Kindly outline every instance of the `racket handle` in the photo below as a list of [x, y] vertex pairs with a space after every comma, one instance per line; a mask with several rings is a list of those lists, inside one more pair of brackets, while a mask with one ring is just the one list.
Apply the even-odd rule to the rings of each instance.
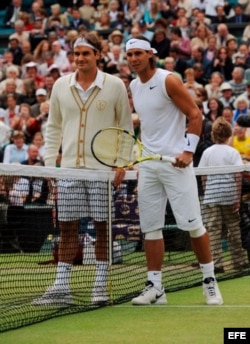
[[164, 161], [172, 163], [176, 163], [176, 159], [174, 157], [166, 156], [162, 156], [161, 160]]

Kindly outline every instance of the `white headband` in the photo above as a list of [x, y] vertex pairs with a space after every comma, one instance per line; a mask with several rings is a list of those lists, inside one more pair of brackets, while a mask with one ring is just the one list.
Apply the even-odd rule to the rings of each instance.
[[126, 47], [126, 51], [130, 50], [131, 49], [142, 49], [147, 51], [152, 50], [155, 55], [157, 52], [157, 50], [151, 47], [150, 43], [148, 41], [140, 39], [133, 38], [128, 41], [127, 40]]
[[79, 46], [84, 46], [94, 49], [96, 51], [97, 51], [96, 46], [95, 48], [92, 44], [88, 43], [88, 42], [84, 37], [81, 37], [77, 38], [73, 46], [73, 48], [75, 48]]

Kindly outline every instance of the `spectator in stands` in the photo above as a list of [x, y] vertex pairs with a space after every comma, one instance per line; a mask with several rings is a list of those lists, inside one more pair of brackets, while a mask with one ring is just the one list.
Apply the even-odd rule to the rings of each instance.
[[216, 9], [216, 15], [211, 17], [210, 20], [211, 18], [211, 24], [227, 23], [227, 18], [224, 7], [223, 5], [217, 5], [215, 9]]
[[189, 38], [186, 38], [182, 37], [181, 31], [179, 27], [172, 27], [170, 30], [170, 46], [173, 47], [177, 47], [179, 51], [179, 57], [184, 59], [187, 60], [191, 55], [191, 43]]
[[176, 46], [172, 47], [170, 47], [169, 52], [169, 56], [173, 58], [175, 61], [175, 65], [174, 69], [177, 73], [181, 74], [183, 80], [184, 78], [184, 74], [185, 70], [190, 66], [188, 66], [186, 61], [179, 57], [179, 48]]
[[50, 102], [48, 99], [40, 104], [40, 113], [37, 117], [37, 120], [39, 120], [41, 124], [41, 131], [44, 137], [46, 133], [46, 132], [48, 117], [50, 106]]
[[45, 63], [46, 59], [46, 55], [49, 51], [50, 50], [49, 43], [47, 39], [43, 39], [43, 40], [39, 42], [34, 50], [34, 58], [35, 62], [39, 64], [39, 71], [40, 69], [40, 65], [44, 63]]
[[173, 25], [175, 25], [175, 22], [178, 18], [179, 3], [178, 0], [170, 0], [167, 2], [163, 2], [159, 3], [161, 4], [160, 8], [161, 14], [162, 17], [168, 20], [168, 22], [172, 24]]
[[193, 67], [194, 73], [194, 77], [196, 82], [204, 87], [208, 82], [204, 75], [205, 74], [203, 64], [199, 62], [195, 63], [194, 63]]
[[19, 19], [19, 13], [26, 10], [25, 6], [22, 4], [22, 0], [12, 0], [10, 5], [6, 8], [6, 11], [4, 19], [4, 25], [7, 27], [14, 27], [15, 22]]
[[245, 14], [244, 15], [244, 10], [242, 5], [238, 3], [236, 4], [235, 4], [233, 8], [234, 10], [234, 15], [229, 18], [228, 19], [228, 23], [235, 23], [239, 24], [246, 23], [250, 21], [250, 16]]
[[22, 165], [29, 165], [44, 166], [43, 160], [40, 159], [39, 155], [39, 151], [37, 146], [33, 144], [29, 144], [27, 152], [28, 158], [21, 162]]
[[20, 12], [19, 17], [20, 20], [22, 20], [24, 25], [23, 30], [26, 32], [28, 32], [34, 29], [34, 26], [32, 20], [31, 22], [31, 17], [29, 13], [27, 12]]
[[36, 146], [38, 149], [38, 158], [42, 161], [44, 161], [45, 153], [44, 137], [42, 133], [43, 132], [36, 132], [33, 137], [32, 144]]
[[128, 22], [131, 28], [133, 26], [141, 20], [143, 16], [143, 14], [140, 10], [139, 6], [138, 5], [138, 0], [128, 0], [128, 8], [125, 14], [125, 18]]
[[213, 122], [219, 117], [222, 115], [223, 106], [219, 99], [215, 97], [211, 97], [213, 98], [208, 99], [207, 105], [208, 111], [205, 116]]
[[234, 67], [233, 71], [232, 72], [232, 78], [229, 82], [233, 90], [233, 93], [236, 97], [240, 95], [245, 91], [247, 84], [247, 80], [244, 79], [244, 69], [240, 67]]
[[20, 45], [24, 44], [22, 43], [29, 40], [29, 35], [28, 31], [25, 31], [24, 23], [23, 20], [19, 19], [15, 22], [14, 27], [14, 33], [10, 35], [13, 39], [15, 36], [19, 42]]
[[147, 25], [147, 24], [144, 19], [141, 19], [140, 21], [139, 19], [138, 26], [140, 33], [140, 35], [142, 35], [147, 38], [147, 39], [151, 41], [153, 37], [154, 33], [150, 30], [148, 30]]
[[226, 46], [226, 42], [231, 38], [236, 38], [231, 34], [229, 33], [228, 26], [224, 23], [222, 23], [217, 26], [217, 33], [215, 35], [217, 40], [216, 44], [216, 48], [218, 49], [222, 46]]
[[[90, 21], [85, 19], [81, 17], [81, 13], [79, 8], [75, 7], [73, 7], [71, 12], [71, 16], [69, 19], [69, 24], [68, 29], [71, 30], [75, 30], [77, 31], [80, 25], [84, 25], [88, 30], [90, 27]], [[93, 7], [91, 6], [89, 7], [93, 9]], [[91, 11], [92, 13], [92, 10]]]
[[182, 37], [187, 38], [189, 38], [190, 39], [192, 35], [192, 31], [191, 31], [189, 19], [185, 17], [184, 17], [180, 19], [180, 26], [179, 26], [180, 28]]
[[26, 159], [27, 159], [27, 153], [28, 147], [25, 143], [25, 136], [23, 132], [21, 131], [14, 131], [13, 136], [12, 134], [11, 140], [13, 140], [13, 143], [8, 144], [5, 148], [4, 153], [3, 163], [20, 163]]
[[250, 108], [250, 80], [247, 80], [247, 84], [246, 89], [242, 94], [242, 96], [244, 96], [249, 102], [249, 110]]
[[108, 54], [109, 60], [104, 67], [104, 71], [110, 74], [117, 74], [119, 73], [118, 64], [124, 61], [124, 54], [120, 46], [116, 45], [114, 45]]
[[105, 30], [109, 30], [110, 28], [110, 17], [108, 13], [106, 12], [102, 12], [99, 18], [96, 19], [94, 26], [94, 30], [100, 31]]
[[225, 5], [224, 0], [208, 0], [210, 1], [205, 1], [205, 16], [209, 18], [210, 19], [214, 18], [216, 15], [217, 14], [216, 9], [217, 6], [220, 5], [224, 7], [225, 7]]
[[[79, 7], [80, 15], [81, 19], [82, 19], [88, 23], [87, 27], [89, 27], [93, 28], [93, 27], [95, 23], [95, 19], [96, 13], [95, 8], [92, 4], [91, 0], [82, 0], [82, 6]], [[100, 0], [99, 3], [101, 3]], [[106, 2], [109, 3], [109, 1]]]
[[198, 45], [199, 46], [203, 48], [204, 50], [207, 49], [208, 45], [208, 40], [209, 32], [207, 28], [204, 24], [200, 24], [197, 28], [196, 32], [196, 36], [191, 39], [191, 47]]
[[39, 1], [33, 1], [31, 4], [31, 9], [29, 10], [29, 14], [31, 22], [34, 26], [35, 19], [39, 17], [40, 17], [40, 12], [42, 8], [41, 3], [40, 5]]
[[225, 106], [224, 107], [222, 111], [222, 117], [223, 117], [229, 122], [232, 127], [233, 125], [233, 109], [231, 107]]
[[250, 49], [248, 43], [247, 43], [243, 41], [239, 44], [238, 51], [239, 55], [240, 54], [242, 59], [243, 59], [241, 63], [243, 68], [245, 69], [250, 68]]
[[108, 39], [109, 41], [109, 45], [111, 49], [114, 45], [116, 45], [120, 46], [124, 51], [124, 46], [123, 39], [124, 41], [124, 36], [120, 30], [115, 30], [109, 35]]
[[50, 73], [45, 76], [45, 85], [44, 87], [47, 92], [47, 99], [49, 99], [52, 91], [53, 86], [56, 80], [55, 79], [51, 73]]
[[247, 128], [241, 127], [236, 123], [235, 124], [233, 128], [232, 135], [230, 138], [229, 143], [232, 147], [233, 147], [239, 152], [244, 163], [246, 162], [249, 163], [250, 159], [250, 136], [247, 135]]
[[40, 42], [47, 39], [47, 36], [44, 31], [42, 18], [40, 17], [36, 17], [35, 20], [34, 25], [34, 29], [30, 31], [29, 38], [29, 40], [31, 44], [31, 50], [34, 51]]
[[51, 25], [53, 21], [58, 20], [58, 23], [66, 27], [70, 26], [69, 25], [69, 22], [67, 16], [66, 17], [65, 13], [62, 13], [62, 9], [60, 4], [59, 3], [55, 3], [50, 6], [51, 11], [51, 15], [48, 19], [48, 27], [50, 28], [53, 26]]
[[151, 47], [156, 49], [157, 51], [157, 55], [160, 60], [162, 60], [168, 56], [169, 56], [170, 43], [170, 39], [167, 36], [166, 30], [161, 29], [157, 29], [154, 31], [154, 35], [151, 41]]
[[237, 40], [234, 36], [234, 38], [229, 38], [226, 43], [227, 53], [227, 57], [228, 55], [229, 59], [230, 57], [233, 63], [233, 57], [234, 55], [237, 51], [238, 45]]
[[27, 79], [33, 80], [33, 81], [35, 84], [35, 89], [42, 88], [44, 87], [44, 77], [38, 73], [38, 64], [35, 62], [31, 61], [31, 62], [25, 64], [25, 69], [24, 80]]
[[169, 56], [167, 56], [164, 60], [163, 64], [163, 68], [174, 73], [175, 74], [183, 81], [181, 74], [175, 71], [175, 61], [173, 57]]
[[119, 2], [116, 0], [111, 0], [109, 4], [109, 9], [108, 13], [110, 18], [110, 28], [115, 28], [118, 22], [119, 6]]
[[234, 102], [236, 98], [233, 94], [233, 90], [231, 86], [228, 82], [223, 82], [220, 87], [220, 91], [221, 95], [219, 98], [219, 99], [223, 105], [223, 107], [229, 107], [232, 109], [234, 109]]
[[234, 103], [234, 108], [233, 115], [234, 113], [233, 120], [233, 124], [235, 124], [236, 123], [239, 116], [244, 115], [250, 115], [249, 105], [249, 101], [248, 100], [244, 95], [240, 94], [236, 99]]
[[13, 90], [6, 90], [6, 83], [8, 79], [13, 79], [11, 80], [15, 82], [16, 87], [14, 91], [14, 92], [21, 94], [25, 93], [24, 92], [24, 88], [23, 81], [20, 77], [19, 79], [19, 70], [17, 66], [13, 65], [8, 67], [7, 66], [6, 75], [7, 78], [0, 82], [0, 93], [9, 93], [13, 92]]
[[[13, 79], [9, 78], [4, 80], [1, 82], [5, 82], [4, 87], [1, 92], [0, 97], [0, 101], [1, 105], [0, 106], [5, 109], [7, 108], [7, 96], [10, 94], [14, 95], [16, 100], [16, 104], [19, 105], [20, 105], [21, 101], [22, 103], [24, 98], [23, 94], [19, 93], [16, 92], [16, 81]], [[24, 93], [24, 90], [23, 91]]]
[[143, 19], [146, 23], [148, 29], [154, 29], [155, 23], [156, 20], [162, 17], [162, 13], [160, 10], [159, 4], [158, 0], [150, 0], [150, 9], [145, 12], [143, 18]]
[[219, 72], [213, 72], [211, 75], [211, 77], [209, 83], [205, 86], [206, 92], [207, 90], [207, 95], [209, 99], [213, 97], [217, 98], [218, 100], [221, 95], [220, 90], [220, 88], [224, 80], [224, 76]]
[[[242, 249], [241, 234], [239, 224], [239, 211], [241, 199], [241, 192], [242, 178], [241, 173], [231, 174], [211, 175], [203, 177], [204, 189], [204, 196], [203, 203], [205, 207], [204, 214], [204, 220], [210, 236], [211, 248], [214, 260], [216, 270], [219, 274], [224, 272], [221, 240], [222, 236], [223, 226], [227, 229], [227, 239], [229, 243], [229, 248], [234, 269], [239, 270], [246, 268], [248, 265], [244, 250]], [[228, 141], [232, 134], [232, 127], [225, 119], [221, 117], [214, 122], [212, 128], [212, 138], [215, 144], [205, 150], [200, 160], [199, 167], [220, 166], [232, 165], [237, 166], [242, 165], [242, 160], [238, 151], [228, 145]]]
[[63, 49], [59, 41], [57, 40], [52, 43], [52, 51], [54, 54], [54, 62], [60, 69], [68, 62], [67, 57], [67, 52], [64, 50]]
[[209, 110], [208, 107], [208, 97], [206, 89], [203, 87], [199, 88], [197, 88], [196, 91], [196, 98], [202, 102], [203, 106], [203, 114], [207, 114]]
[[[197, 145], [196, 150], [193, 156], [193, 163], [194, 167], [197, 167], [201, 158], [202, 155], [205, 149], [209, 147], [213, 144], [212, 137], [211, 139], [212, 124], [213, 122], [205, 116], [203, 103], [198, 97], [195, 101], [200, 110], [202, 114], [202, 128], [199, 141]], [[198, 177], [197, 179], [198, 183], [200, 183], [200, 179]], [[201, 186], [200, 184], [199, 191], [200, 193], [200, 188]]]
[[23, 57], [23, 53], [21, 47], [17, 38], [10, 36], [9, 39], [9, 46], [8, 51], [10, 51], [13, 55], [13, 63], [20, 66], [21, 65], [21, 61]]
[[18, 116], [13, 119], [12, 124], [12, 128], [15, 130], [22, 131], [25, 135], [25, 143], [30, 144], [32, 141], [33, 137], [36, 132], [41, 130], [41, 122], [36, 118], [32, 118], [31, 113], [31, 107], [30, 105], [26, 103], [22, 103], [19, 108], [19, 112]]
[[191, 58], [186, 61], [188, 66], [189, 67], [193, 67], [195, 63], [201, 63], [204, 69], [204, 78], [209, 79], [210, 79], [212, 70], [212, 61], [207, 59], [205, 55], [204, 49], [198, 45], [194, 45], [191, 50]]
[[222, 46], [218, 49], [218, 50], [215, 57], [213, 61], [212, 71], [214, 72], [218, 72], [222, 75], [223, 75], [224, 80], [229, 81], [230, 81], [232, 77], [232, 73], [234, 68], [234, 65], [231, 58], [228, 55], [228, 51], [226, 47]]
[[185, 87], [192, 96], [195, 97], [197, 88], [201, 88], [202, 86], [202, 85], [196, 82], [195, 79], [194, 69], [192, 68], [187, 68], [184, 73], [185, 75], [184, 85]]
[[31, 117], [36, 118], [40, 113], [40, 107], [41, 103], [42, 103], [46, 100], [47, 96], [47, 91], [43, 88], [38, 88], [35, 93], [36, 97], [36, 102], [35, 104], [31, 106]]
[[[4, 52], [2, 61], [1, 66], [1, 73], [2, 75], [1, 80], [5, 79], [7, 76], [7, 69], [9, 66], [13, 66], [14, 64], [13, 61], [14, 58], [13, 53], [7, 50], [7, 51]], [[17, 66], [20, 72], [21, 72], [21, 67], [19, 65], [15, 65], [16, 66]]]
[[12, 123], [13, 121], [19, 113], [19, 105], [17, 105], [17, 99], [15, 95], [16, 94], [10, 93], [6, 95], [6, 105], [4, 122], [6, 125], [12, 128]]
[[[108, 125], [116, 125], [118, 120], [120, 126], [129, 131], [133, 130], [127, 93], [125, 86], [119, 78], [107, 74], [103, 84], [103, 73], [98, 71], [97, 65], [100, 57], [101, 45], [100, 39], [95, 33], [91, 32], [82, 37], [78, 38], [74, 45], [74, 54], [77, 67], [76, 73], [59, 78], [54, 85], [50, 101], [50, 110], [45, 139], [46, 150], [45, 165], [54, 167], [62, 139], [62, 158], [61, 167], [103, 168], [96, 161], [91, 154], [87, 136], [92, 137], [92, 133]], [[108, 213], [106, 198], [107, 183], [90, 182], [91, 194], [86, 188], [86, 182], [78, 183], [74, 185], [61, 180], [58, 186], [58, 196], [59, 224], [61, 233], [59, 251], [59, 260], [55, 282], [42, 296], [32, 301], [34, 305], [68, 305], [73, 303], [69, 285], [74, 255], [78, 247], [78, 237], [80, 218], [84, 217], [92, 217], [96, 227], [96, 239], [95, 246], [97, 263], [96, 268], [96, 278], [91, 298], [93, 304], [107, 303], [109, 299], [107, 292], [108, 259], [107, 250], [107, 225], [106, 221]], [[98, 188], [98, 194], [103, 189], [102, 201], [100, 205], [94, 201], [95, 207], [85, 207], [89, 200], [93, 205], [93, 199], [79, 201], [79, 197], [72, 197], [75, 193], [74, 188], [82, 195], [95, 195], [94, 188]], [[80, 128], [81, 124], [85, 126], [87, 135], [80, 134], [86, 143], [78, 150], [78, 139], [74, 133]], [[116, 187], [124, 178], [125, 171], [118, 168], [115, 173], [114, 183]], [[79, 123], [79, 116], [83, 110], [83, 104], [88, 113], [88, 121], [84, 115]], [[72, 218], [72, 212], [68, 213], [63, 205], [68, 203], [76, 214]], [[102, 107], [102, 99], [106, 99], [106, 107]], [[82, 214], [89, 210], [92, 214]], [[98, 112], [102, 113], [102, 117], [98, 116]], [[61, 193], [63, 189], [69, 192]], [[84, 154], [84, 160], [80, 154]]]

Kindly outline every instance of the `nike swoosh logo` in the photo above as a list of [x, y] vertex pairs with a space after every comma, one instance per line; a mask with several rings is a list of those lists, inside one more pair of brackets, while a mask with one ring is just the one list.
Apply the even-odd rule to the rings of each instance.
[[156, 294], [155, 298], [156, 296], [156, 300], [160, 298], [164, 293], [165, 292], [162, 293], [158, 295]]
[[188, 138], [187, 142], [187, 146], [190, 146], [190, 140]]
[[150, 86], [149, 89], [151, 90], [155, 88], [156, 87], [157, 87], [155, 84], [154, 86]]
[[197, 219], [189, 219], [188, 222], [190, 223], [196, 220]]
[[136, 43], [137, 42], [131, 41], [130, 44], [131, 45]]

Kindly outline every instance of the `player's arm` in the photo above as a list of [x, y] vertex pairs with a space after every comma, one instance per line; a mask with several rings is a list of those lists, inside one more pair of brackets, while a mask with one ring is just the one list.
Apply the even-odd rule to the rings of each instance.
[[180, 79], [174, 75], [169, 75], [166, 79], [165, 84], [167, 93], [171, 98], [173, 102], [183, 114], [187, 117], [188, 121], [188, 125], [186, 145], [182, 154], [178, 155], [176, 158], [176, 167], [186, 167], [192, 162], [194, 153], [200, 137], [202, 126], [202, 116], [201, 112], [195, 102], [194, 99], [187, 90]]

